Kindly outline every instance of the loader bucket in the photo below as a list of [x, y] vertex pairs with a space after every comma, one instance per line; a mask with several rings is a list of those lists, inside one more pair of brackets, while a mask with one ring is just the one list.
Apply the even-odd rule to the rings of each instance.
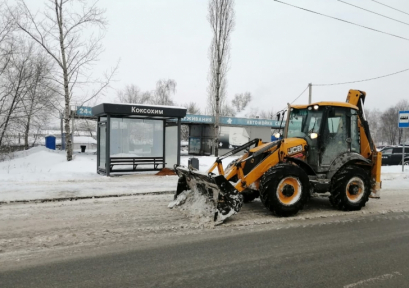
[[243, 197], [223, 175], [208, 174], [195, 170], [190, 170], [185, 167], [180, 166], [175, 169], [179, 177], [177, 189], [175, 195], [174, 205], [181, 205], [184, 203], [177, 201], [178, 195], [187, 190], [191, 190], [195, 193], [199, 193], [205, 196], [208, 200], [209, 205], [213, 205], [214, 217], [214, 221], [221, 223], [227, 218], [239, 212], [243, 203]]

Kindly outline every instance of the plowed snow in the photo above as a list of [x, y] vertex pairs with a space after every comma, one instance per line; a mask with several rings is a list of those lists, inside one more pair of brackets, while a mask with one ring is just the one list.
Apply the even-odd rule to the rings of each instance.
[[178, 195], [177, 199], [169, 203], [168, 207], [173, 209], [178, 210], [183, 214], [187, 216], [192, 218], [192, 221], [205, 224], [209, 226], [214, 226], [214, 215], [217, 210], [213, 202], [212, 202], [206, 197], [200, 193], [196, 191], [191, 190], [187, 190]]

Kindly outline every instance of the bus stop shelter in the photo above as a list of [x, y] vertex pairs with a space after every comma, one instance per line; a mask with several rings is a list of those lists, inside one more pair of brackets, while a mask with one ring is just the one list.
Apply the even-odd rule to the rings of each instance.
[[97, 142], [97, 173], [109, 176], [112, 173], [122, 173], [159, 170], [166, 167], [171, 169], [176, 164], [180, 164], [180, 134], [181, 118], [185, 117], [187, 108], [170, 106], [127, 104], [122, 104], [102, 103], [92, 108], [92, 114], [98, 117]]
[[[258, 138], [265, 142], [272, 141], [272, 129], [281, 130], [285, 125], [285, 121], [281, 121], [269, 119], [251, 118], [241, 118], [225, 116], [220, 117], [219, 144], [219, 153], [223, 154], [234, 148], [238, 147], [253, 139]], [[189, 154], [204, 155], [211, 155], [214, 149], [213, 145], [214, 131], [214, 117], [209, 115], [198, 115], [188, 114], [181, 120], [183, 125], [185, 124], [189, 126], [188, 150]]]

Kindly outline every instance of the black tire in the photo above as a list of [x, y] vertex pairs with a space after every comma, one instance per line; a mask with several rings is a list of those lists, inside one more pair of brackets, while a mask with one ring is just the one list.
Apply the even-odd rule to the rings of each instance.
[[243, 202], [246, 203], [252, 202], [255, 199], [259, 197], [259, 192], [256, 190], [247, 190], [242, 192], [243, 198]]
[[295, 165], [284, 163], [275, 166], [268, 170], [262, 177], [260, 181], [260, 198], [265, 207], [278, 216], [282, 216], [286, 217], [295, 215], [300, 209], [302, 209], [309, 196], [309, 180], [308, 176], [303, 169]]
[[367, 203], [370, 193], [370, 171], [355, 165], [349, 165], [340, 169], [333, 177], [331, 181], [331, 189], [330, 203], [337, 208], [346, 211], [353, 211], [360, 210]]

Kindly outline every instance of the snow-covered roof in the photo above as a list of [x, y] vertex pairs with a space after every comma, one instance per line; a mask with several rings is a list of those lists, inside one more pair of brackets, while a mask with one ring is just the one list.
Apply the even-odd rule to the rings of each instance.
[[188, 109], [185, 107], [180, 106], [162, 105], [147, 104], [129, 103], [115, 103], [103, 102], [105, 103], [100, 103], [103, 104], [121, 105], [138, 106], [149, 107], [166, 108], [183, 109]]
[[92, 107], [92, 114], [95, 116], [116, 115], [123, 116], [140, 116], [163, 119], [172, 118], [182, 118], [186, 116], [187, 109], [183, 107], [170, 106], [160, 105], [132, 104], [126, 103], [121, 104], [115, 103], [103, 103], [96, 106]]

